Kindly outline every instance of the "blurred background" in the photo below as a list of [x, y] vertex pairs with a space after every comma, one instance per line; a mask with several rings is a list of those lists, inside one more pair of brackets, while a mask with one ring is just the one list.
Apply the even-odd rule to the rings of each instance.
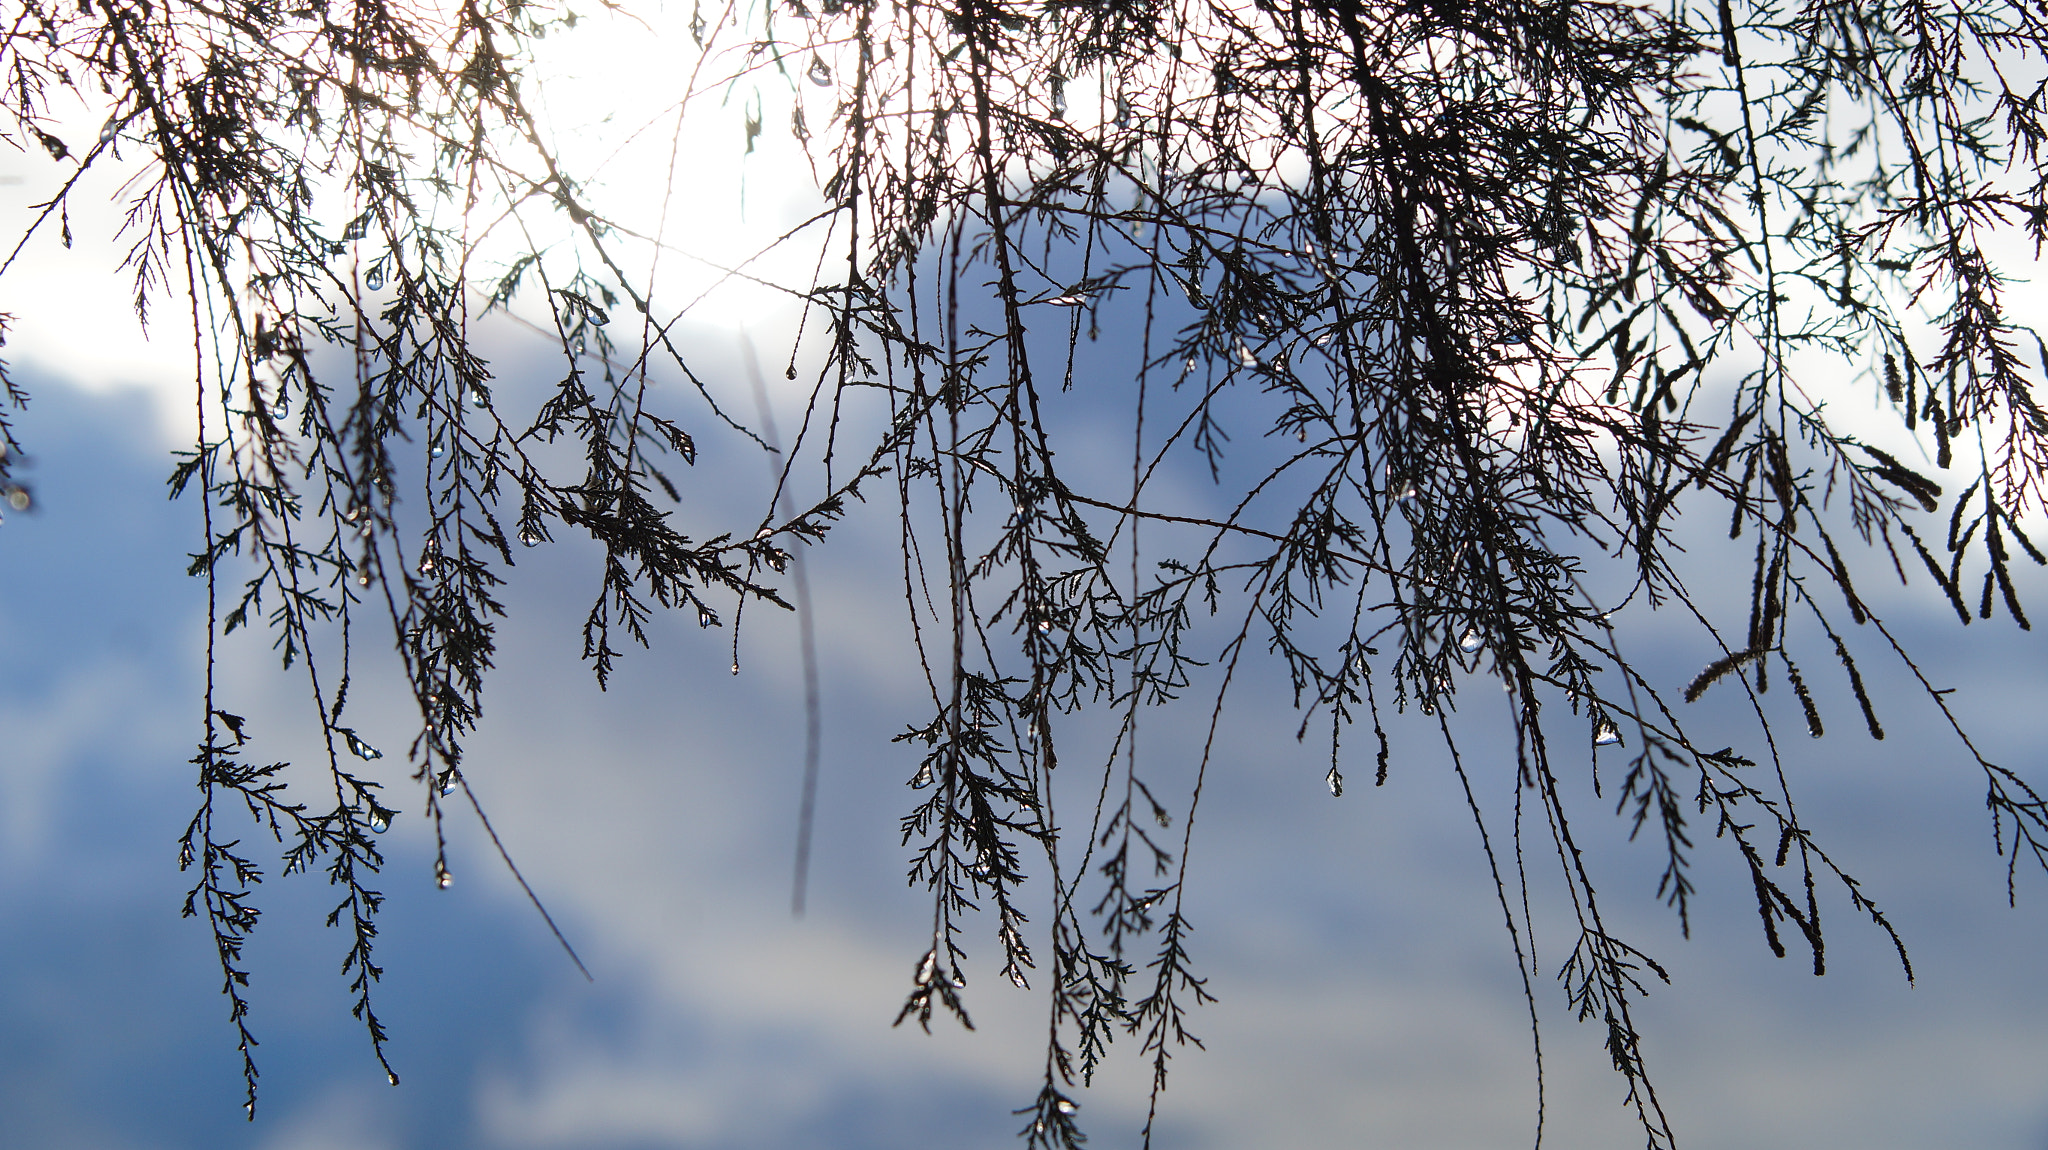
[[[122, 308], [108, 220], [80, 219], [80, 256], [43, 242], [7, 280], [13, 374], [35, 397], [17, 423], [37, 504], [0, 527], [0, 1145], [47, 1148], [891, 1150], [1012, 1146], [1043, 1069], [1045, 1001], [996, 977], [994, 922], [970, 921], [968, 1001], [977, 1029], [890, 1027], [930, 932], [927, 897], [906, 887], [897, 820], [911, 805], [912, 750], [889, 738], [928, 715], [904, 625], [896, 524], [886, 501], [862, 508], [812, 557], [825, 735], [807, 916], [788, 911], [804, 741], [797, 631], [786, 615], [750, 609], [735, 677], [728, 630], [667, 617], [601, 693], [576, 655], [598, 571], [571, 540], [519, 554], [499, 656], [464, 772], [520, 865], [595, 977], [584, 980], [469, 818], [450, 818], [452, 887], [435, 888], [431, 835], [403, 760], [411, 702], [366, 658], [348, 713], [386, 758], [364, 766], [405, 813], [387, 835], [376, 1000], [402, 1086], [386, 1085], [339, 975], [347, 939], [320, 924], [336, 899], [318, 873], [266, 881], [248, 963], [263, 1096], [254, 1122], [243, 1121], [239, 1059], [206, 929], [184, 918], [176, 845], [192, 813], [205, 621], [203, 586], [183, 573], [200, 536], [196, 502], [165, 500], [172, 451], [189, 442], [189, 342], [176, 326], [145, 333]], [[1656, 896], [1660, 849], [1597, 813], [1580, 824], [1613, 929], [1667, 968], [1636, 1018], [1680, 1146], [2048, 1149], [2048, 878], [2021, 869], [2011, 910], [1977, 771], [1903, 669], [1866, 650], [1863, 663], [1891, 738], [1868, 740], [1842, 684], [1817, 685], [1830, 736], [1779, 730], [1802, 816], [1904, 934], [1919, 981], [1909, 985], [1887, 940], [1825, 889], [1830, 972], [1769, 955], [1745, 878], [1700, 827], [1691, 939]], [[1372, 788], [1369, 739], [1353, 738], [1341, 799], [1325, 789], [1326, 750], [1298, 743], [1284, 681], [1250, 672], [1235, 690], [1193, 839], [1188, 908], [1194, 965], [1218, 999], [1191, 1022], [1208, 1047], [1176, 1056], [1154, 1144], [1163, 1148], [1459, 1150], [1530, 1145], [1539, 1107], [1527, 1007], [1477, 832], [1429, 719], [1400, 718], [1388, 785]], [[1861, 578], [1990, 759], [2048, 783], [2048, 656], [2003, 618], [1963, 630], [1925, 584], [1890, 589]], [[1538, 899], [1545, 1139], [1561, 1148], [1640, 1146], [1598, 1028], [1573, 1021], [1554, 976], [1570, 933]], [[311, 762], [306, 690], [257, 636], [223, 646], [221, 707], [249, 717], [257, 759]], [[1514, 791], [1502, 694], [1474, 676], [1454, 717], [1498, 846]], [[1145, 1072], [1130, 1041], [1080, 1102], [1095, 1147], [1134, 1148], [1145, 1117]], [[1646, 672], [1676, 692], [1714, 656], [1691, 623], [1644, 614], [1618, 623]], [[714, 510], [762, 506], [771, 476], [759, 457], [708, 443], [684, 496]], [[684, 337], [722, 379], [744, 378], [741, 320], [762, 321], [759, 303], [727, 284]], [[1140, 728], [1151, 777], [1185, 795], [1206, 709], [1198, 698]], [[514, 410], [553, 379], [546, 348], [502, 332], [493, 367]], [[773, 140], [752, 157], [751, 235], [798, 212], [776, 201]], [[1730, 699], [1708, 694], [1694, 720], [1748, 751], [1758, 736]], [[14, 215], [48, 192], [49, 172], [26, 162], [0, 201]], [[743, 207], [703, 192], [687, 207], [709, 236]], [[1710, 604], [1716, 524], [1686, 541]], [[1023, 896], [1042, 926], [1044, 883]]]
[[[468, 819], [452, 818], [454, 886], [435, 889], [430, 844], [397, 753], [374, 765], [408, 812], [389, 833], [378, 998], [403, 1086], [386, 1086], [337, 976], [345, 939], [319, 925], [333, 898], [319, 875], [270, 880], [249, 959], [264, 1094], [255, 1123], [242, 1121], [237, 1058], [204, 928], [181, 917], [175, 845], [191, 809], [204, 600], [184, 571], [198, 507], [163, 498], [170, 443], [156, 390], [73, 384], [47, 364], [15, 362], [36, 400], [25, 421], [37, 507], [0, 527], [0, 1107], [0, 1143], [44, 1147], [996, 1147], [1010, 1145], [1042, 1061], [1043, 999], [970, 967], [975, 1032], [889, 1027], [925, 942], [927, 904], [905, 885], [896, 827], [915, 760], [887, 737], [921, 714], [886, 553], [893, 521], [872, 513], [814, 556], [826, 736], [809, 915], [794, 921], [787, 908], [803, 742], [794, 628], [762, 611], [748, 626], [740, 677], [726, 673], [728, 633], [674, 618], [601, 695], [575, 656], [594, 571], [569, 543], [522, 555], [500, 661], [466, 771], [522, 866], [596, 976], [581, 978]], [[1890, 912], [1911, 948], [1919, 983], [1908, 986], [1886, 941], [1833, 900], [1829, 975], [1767, 953], [1747, 891], [1703, 832], [1693, 938], [1653, 897], [1659, 857], [1614, 818], [1585, 824], [1617, 930], [1672, 971], [1640, 1011], [1647, 1052], [1683, 1146], [2048, 1147], [2048, 883], [2022, 870], [2012, 911], [1973, 769], [1900, 675], [1872, 671], [1892, 738], [1871, 743], [1842, 699], [1824, 700], [1837, 732], [1787, 748], [1804, 816]], [[1189, 907], [1196, 964], [1218, 998], [1193, 1023], [1209, 1047], [1176, 1058], [1158, 1141], [1169, 1147], [1496, 1147], [1532, 1140], [1536, 1083], [1520, 986], [1469, 814], [1425, 728], [1398, 725], [1391, 781], [1374, 790], [1364, 749], [1345, 796], [1330, 797], [1314, 745], [1297, 746], [1281, 686], [1252, 681], [1231, 712], [1194, 843]], [[1962, 630], [1904, 592], [1888, 604], [1992, 759], [2042, 777], [2040, 647], [2001, 623]], [[1571, 1022], [1556, 984], [1542, 985], [1548, 1137], [1570, 1147], [1638, 1144], [1596, 1029]], [[290, 758], [302, 688], [256, 643], [229, 648], [222, 705], [250, 716], [264, 758]], [[1142, 1074], [1129, 1050], [1082, 1102], [1097, 1146], [1131, 1146], [1143, 1121]], [[1500, 715], [1477, 688], [1459, 694], [1476, 786], [1504, 802]], [[403, 700], [367, 675], [350, 714], [389, 749], [405, 739]], [[1163, 713], [1146, 728], [1163, 777], [1173, 778], [1190, 724]], [[1676, 639], [1661, 671], [1682, 684], [1704, 660]], [[966, 944], [987, 960], [994, 924], [977, 923]]]

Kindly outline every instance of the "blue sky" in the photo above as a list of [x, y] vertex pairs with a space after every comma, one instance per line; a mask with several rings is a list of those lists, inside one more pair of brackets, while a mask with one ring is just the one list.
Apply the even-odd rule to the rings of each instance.
[[[455, 821], [454, 888], [436, 891], [416, 814], [391, 831], [380, 1004], [404, 1086], [384, 1086], [336, 977], [342, 940], [319, 926], [327, 888], [303, 876], [267, 884], [265, 921], [250, 952], [265, 1095], [257, 1122], [241, 1121], [236, 1060], [202, 929], [180, 918], [174, 844], [190, 811], [201, 600], [182, 570], [195, 507], [163, 500], [167, 445], [148, 390], [79, 390], [39, 363], [16, 364], [37, 398], [24, 422], [38, 509], [0, 525], [0, 730], [0, 912], [0, 1141], [11, 1146], [332, 1148], [1006, 1146], [1033, 1087], [1041, 1004], [981, 970], [970, 988], [980, 1030], [927, 1037], [887, 1026], [920, 948], [922, 899], [903, 888], [894, 828], [910, 761], [885, 739], [917, 703], [881, 607], [891, 602], [874, 523], [818, 554], [828, 734], [811, 916], [792, 923], [786, 900], [800, 733], [786, 717], [794, 681], [789, 630], [767, 619], [749, 641], [748, 673], [732, 678], [714, 641], [676, 620], [603, 697], [572, 658], [588, 573], [569, 544], [522, 563], [515, 613], [469, 772], [510, 844], [597, 976], [584, 983], [466, 823]], [[1178, 1147], [1489, 1147], [1527, 1144], [1534, 1098], [1525, 1017], [1469, 821], [1421, 733], [1399, 729], [1393, 782], [1330, 799], [1281, 702], [1262, 686], [1239, 700], [1196, 843], [1191, 907], [1197, 960], [1222, 1001], [1197, 1017], [1211, 1050], [1179, 1059], [1161, 1144]], [[1710, 850], [1693, 940], [1652, 899], [1653, 857], [1595, 818], [1610, 912], [1675, 975], [1642, 1008], [1648, 1050], [1684, 1146], [2048, 1147], [2048, 990], [2036, 975], [2048, 934], [2048, 883], [2022, 875], [2020, 909], [2007, 911], [1975, 779], [1890, 674], [1873, 672], [1896, 703], [1886, 744], [1846, 729], [1798, 750], [1805, 811], [1905, 930], [1921, 983], [1907, 988], [1881, 939], [1834, 904], [1830, 975], [1768, 957], [1737, 877]], [[1955, 686], [1992, 758], [2041, 776], [2039, 645], [1999, 624], [1960, 632], [1908, 595], [1890, 595], [1940, 683]], [[1542, 986], [1554, 1145], [1637, 1145], [1593, 1031], [1564, 1019], [1556, 986]], [[294, 697], [257, 651], [230, 652], [231, 704], [288, 736]], [[1084, 1100], [1098, 1146], [1130, 1145], [1140, 1119], [1136, 1075], [1127, 1063]], [[396, 706], [368, 685], [356, 722], [367, 731]], [[1486, 698], [1475, 690], [1463, 715], [1485, 760]], [[1155, 743], [1171, 762], [1175, 725], [1161, 721]]]

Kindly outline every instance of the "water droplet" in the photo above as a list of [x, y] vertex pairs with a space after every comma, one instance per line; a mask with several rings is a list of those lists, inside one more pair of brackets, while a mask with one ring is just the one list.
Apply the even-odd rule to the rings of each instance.
[[255, 1111], [255, 1104], [252, 1100], [244, 1104], [245, 1112], [252, 1121]]
[[1326, 776], [1326, 783], [1333, 797], [1341, 797], [1343, 790], [1343, 777], [1336, 767], [1332, 767]]
[[382, 752], [361, 739], [353, 730], [344, 728], [337, 728], [337, 732], [343, 736], [346, 745], [350, 751], [366, 761], [382, 758]]
[[571, 348], [572, 354], [579, 357], [585, 354], [586, 348], [586, 340], [580, 336], [573, 341]]
[[1009, 973], [1010, 981], [1017, 987], [1021, 989], [1029, 989], [1028, 983], [1021, 969], [1011, 966]]
[[1188, 357], [1184, 362], [1184, 373], [1191, 373], [1195, 371], [1198, 362], [1192, 357]]
[[1040, 620], [1037, 625], [1040, 632], [1043, 633], [1049, 632], [1052, 628], [1052, 623], [1048, 620]]
[[449, 889], [452, 884], [452, 874], [444, 869], [439, 873], [437, 884], [440, 889]]
[[381, 264], [373, 264], [365, 276], [365, 285], [368, 290], [375, 291], [382, 288], [385, 278], [385, 274]]
[[451, 769], [442, 776], [439, 786], [439, 795], [447, 796], [453, 793], [459, 784], [456, 773]]
[[381, 812], [372, 811], [368, 824], [372, 832], [381, 834], [389, 830], [390, 824], [389, 818]]
[[519, 535], [520, 543], [529, 548], [538, 546], [543, 540], [542, 536], [536, 532], [529, 529], [522, 529]]
[[467, 395], [471, 406], [480, 409], [486, 407], [488, 403], [488, 396], [480, 389], [472, 388]]
[[736, 660], [730, 667], [730, 673], [734, 676], [740, 675], [740, 665]]
[[713, 627], [716, 623], [716, 616], [707, 608], [700, 608], [699, 619], [700, 628], [707, 629]]
[[930, 982], [936, 971], [936, 949], [927, 952], [920, 962], [915, 975], [915, 982], [919, 985], [925, 985]]
[[1056, 1108], [1061, 1115], [1070, 1115], [1075, 1113], [1078, 1108], [1077, 1104], [1066, 1098], [1060, 1098], [1056, 1104]]
[[950, 980], [952, 986], [956, 988], [962, 988], [967, 984], [963, 974], [956, 967]]
[[1306, 439], [1306, 426], [1304, 424], [1296, 426], [1296, 437], [1298, 442], [1305, 443]]
[[9, 486], [5, 497], [9, 507], [18, 512], [26, 511], [30, 506], [32, 501], [30, 493], [25, 488], [18, 486]]
[[1248, 345], [1240, 343], [1238, 347], [1238, 356], [1243, 366], [1253, 368], [1261, 367], [1261, 361]]
[[1419, 495], [1414, 485], [1408, 485], [1396, 495], [1397, 501], [1404, 501], [1416, 499]]
[[430, 447], [430, 458], [441, 458], [446, 455], [446, 450], [443, 445], [436, 443]]
[[928, 762], [921, 765], [919, 770], [909, 784], [914, 789], [923, 789], [933, 784], [935, 776], [931, 766]]
[[819, 57], [814, 55], [807, 73], [807, 78], [813, 83], [819, 86], [830, 86], [832, 82], [832, 69]]
[[768, 558], [769, 565], [775, 572], [780, 573], [786, 571], [790, 558], [789, 553], [778, 550], [771, 552]]
[[368, 587], [371, 582], [371, 576], [367, 567], [360, 570], [355, 578], [359, 586]]
[[1467, 653], [1476, 651], [1484, 645], [1484, 639], [1476, 629], [1467, 629], [1460, 641], [1460, 648]]
[[343, 517], [346, 522], [355, 523], [361, 519], [365, 513], [364, 509], [358, 504], [351, 503]]
[[418, 566], [419, 575], [430, 576], [436, 571], [437, 564], [434, 550], [430, 549], [423, 553]]
[[387, 1071], [387, 1078], [390, 1085], [395, 1087], [400, 1084], [400, 1078], [393, 1072]]
[[1603, 721], [1597, 729], [1594, 740], [1594, 745], [1608, 745], [1620, 742], [1620, 734], [1613, 724]]

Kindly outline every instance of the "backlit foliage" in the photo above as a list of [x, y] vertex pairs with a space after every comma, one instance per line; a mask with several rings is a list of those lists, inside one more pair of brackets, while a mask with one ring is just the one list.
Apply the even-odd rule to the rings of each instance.
[[[1913, 660], [1859, 586], [1925, 576], [1965, 623], [2002, 614], [2027, 627], [2019, 586], [2048, 466], [2041, 342], [2006, 311], [2005, 276], [2046, 234], [2041, 16], [2022, 4], [1361, 0], [698, 4], [675, 54], [678, 99], [756, 93], [733, 163], [786, 113], [819, 172], [822, 212], [793, 238], [824, 253], [814, 281], [783, 283], [806, 314], [785, 372], [811, 399], [789, 444], [732, 406], [749, 381], [716, 378], [674, 334], [688, 301], [659, 297], [645, 261], [655, 249], [564, 168], [529, 95], [545, 35], [579, 17], [542, 5], [16, 0], [4, 47], [8, 139], [70, 173], [30, 229], [69, 235], [69, 199], [95, 168], [130, 161], [124, 269], [151, 324], [192, 330], [199, 437], [171, 479], [208, 517], [192, 570], [207, 581], [212, 634], [265, 627], [326, 734], [325, 787], [287, 786], [208, 679], [187, 911], [210, 924], [246, 1056], [243, 944], [267, 861], [241, 840], [240, 808], [282, 843], [283, 870], [326, 870], [351, 939], [345, 971], [381, 1062], [387, 1038], [373, 1007], [377, 830], [404, 809], [474, 808], [461, 772], [493, 658], [500, 588], [522, 547], [588, 539], [597, 581], [581, 652], [602, 682], [658, 611], [735, 627], [746, 601], [781, 608], [842, 515], [895, 503], [905, 601], [931, 697], [903, 734], [909, 879], [933, 897], [899, 1022], [968, 1017], [968, 959], [1047, 998], [1045, 1077], [1021, 1113], [1028, 1146], [1075, 1148], [1079, 1094], [1117, 1038], [1133, 1039], [1158, 1091], [1212, 989], [1192, 966], [1197, 811], [1233, 683], [1284, 676], [1306, 739], [1327, 744], [1330, 793], [1388, 777], [1390, 712], [1430, 715], [1453, 771], [1479, 825], [1532, 1005], [1554, 977], [1577, 1016], [1597, 1024], [1651, 1146], [1671, 1142], [1630, 1013], [1657, 963], [1612, 933], [1578, 844], [1571, 777], [1609, 759], [1597, 787], [1656, 858], [1660, 894], [1685, 921], [1696, 849], [1729, 849], [1749, 874], [1768, 946], [1824, 964], [1822, 905], [1843, 902], [1905, 949], [1879, 907], [1801, 823], [1787, 784], [1799, 757], [1765, 705], [1776, 685], [1812, 737], [1885, 737], [1858, 659]], [[347, 722], [351, 643], [395, 647], [417, 705], [408, 799], [371, 777], [380, 754]], [[560, 382], [532, 412], [502, 403], [472, 327], [499, 310], [540, 325], [560, 348]], [[689, 493], [699, 440], [718, 435], [773, 451], [785, 483], [752, 520]], [[1956, 728], [2013, 867], [2048, 851], [2048, 805]], [[1616, 636], [1616, 611], [1685, 617], [1718, 655], [1688, 684], [1654, 678]], [[1510, 703], [1512, 771], [1467, 766], [1454, 705], [1481, 685]], [[1675, 537], [1683, 521], [1747, 548], [1748, 610], [1731, 617]], [[1527, 890], [1555, 883], [1577, 925], [1561, 971], [1534, 965]], [[1198, 763], [1160, 764], [1137, 749], [1160, 707], [1208, 732]], [[1685, 707], [1709, 692], [1746, 694], [1757, 724], [1741, 735], [1691, 729]], [[1089, 775], [1090, 808], [1053, 817], [1054, 762]], [[1119, 422], [1129, 453], [1106, 465], [1075, 429]], [[1190, 502], [1163, 475], [1199, 476], [1212, 490]]]

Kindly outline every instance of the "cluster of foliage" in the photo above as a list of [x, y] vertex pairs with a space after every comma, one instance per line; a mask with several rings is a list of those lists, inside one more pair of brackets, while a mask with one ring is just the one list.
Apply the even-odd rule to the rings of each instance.
[[[263, 868], [219, 821], [241, 807], [284, 844], [283, 870], [326, 868], [352, 939], [345, 968], [381, 1062], [387, 1035], [372, 1007], [378, 830], [398, 813], [357, 761], [382, 757], [346, 721], [350, 646], [369, 625], [397, 650], [419, 711], [406, 762], [436, 833], [462, 778], [514, 549], [587, 534], [602, 570], [583, 649], [601, 682], [659, 609], [723, 626], [749, 598], [789, 607], [790, 565], [859, 500], [895, 490], [906, 606], [931, 691], [902, 831], [934, 915], [899, 1021], [966, 1015], [963, 926], [987, 910], [1008, 982], [1042, 981], [1050, 1010], [1045, 1074], [1022, 1131], [1030, 1147], [1078, 1147], [1077, 1095], [1120, 1033], [1137, 1036], [1158, 1094], [1206, 985], [1189, 966], [1186, 862], [1225, 699], [1238, 673], [1284, 675], [1342, 793], [1353, 724], [1370, 727], [1375, 782], [1387, 778], [1386, 708], [1431, 714], [1478, 822], [1535, 1016], [1523, 825], [1541, 828], [1579, 928], [1560, 978], [1578, 1016], [1597, 1022], [1651, 1145], [1670, 1143], [1629, 1010], [1654, 962], [1608, 931], [1563, 780], [1606, 748], [1626, 764], [1609, 800], [1662, 851], [1660, 893], [1685, 917], [1694, 837], [1708, 827], [1746, 867], [1770, 948], [1794, 938], [1823, 970], [1822, 888], [1891, 933], [1883, 913], [1800, 822], [1763, 696], [1777, 678], [1817, 738], [1825, 719], [1798, 658], [1815, 649], [1844, 679], [1870, 737], [1885, 737], [1855, 654], [1910, 655], [1851, 577], [1926, 574], [1965, 623], [2003, 611], [2027, 627], [2013, 572], [2048, 466], [2035, 337], [2004, 312], [1998, 247], [2048, 237], [2041, 17], [2012, 0], [1938, 4], [1473, 0], [981, 0], [698, 8], [677, 103], [742, 82], [779, 94], [822, 172], [818, 278], [802, 284], [811, 407], [759, 519], [721, 524], [670, 475], [708, 434], [763, 441], [671, 335], [685, 302], [656, 298], [643, 258], [659, 246], [563, 169], [529, 98], [536, 45], [574, 14], [511, 1], [418, 9], [377, 0], [23, 0], [0, 48], [10, 140], [71, 169], [30, 230], [69, 232], [68, 200], [97, 164], [139, 153], [125, 234], [136, 309], [189, 300], [200, 436], [171, 479], [203, 500], [210, 635], [267, 626], [326, 734], [326, 795], [289, 786], [207, 684], [187, 910], [211, 925], [255, 1103], [241, 953]], [[1497, 857], [1448, 712], [1474, 674], [1506, 687], [1514, 723], [1515, 843]], [[563, 376], [534, 413], [506, 410], [471, 325], [508, 308], [553, 334]], [[1755, 542], [1747, 618], [1715, 619], [1673, 538], [1686, 509]], [[1686, 613], [1720, 654], [1689, 686], [1653, 681], [1615, 638], [1616, 610]], [[2006, 857], [2048, 860], [2048, 803], [2020, 777], [1974, 751]], [[1135, 747], [1149, 709], [1206, 699], [1208, 740], [1191, 776], [1161, 775]], [[1132, 413], [1128, 481], [1059, 462], [1077, 404]], [[1678, 707], [1712, 689], [1748, 694], [1762, 752], [1704, 749]], [[1100, 771], [1085, 839], [1054, 822], [1051, 775], [1058, 746]], [[1157, 494], [1155, 476], [1191, 461], [1217, 488], [1199, 507]], [[105, 115], [97, 141], [60, 139], [59, 94]], [[1062, 744], [1083, 707], [1115, 715], [1110, 746]], [[1827, 406], [1853, 397], [1897, 418], [1843, 429]], [[845, 411], [887, 411], [872, 442], [850, 444]], [[1933, 467], [1900, 458], [1929, 441]]]

